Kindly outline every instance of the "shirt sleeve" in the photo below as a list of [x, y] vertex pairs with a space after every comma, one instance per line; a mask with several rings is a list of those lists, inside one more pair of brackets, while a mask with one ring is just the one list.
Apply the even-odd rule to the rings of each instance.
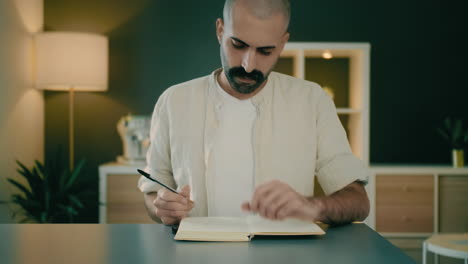
[[367, 183], [369, 175], [368, 169], [362, 160], [353, 155], [344, 129], [338, 117], [334, 103], [328, 95], [321, 89], [319, 99], [317, 106], [317, 155], [316, 173], [318, 180], [326, 195], [331, 194], [341, 189], [354, 181], [359, 181]]
[[[175, 188], [175, 182], [173, 177], [171, 161], [170, 140], [169, 131], [170, 127], [167, 105], [168, 92], [166, 91], [159, 98], [155, 106], [152, 117], [150, 131], [150, 144], [146, 156], [147, 167], [145, 169], [151, 176], [167, 185]], [[143, 193], [155, 192], [164, 187], [156, 183], [149, 180], [142, 176], [141, 176], [138, 182], [138, 187]]]

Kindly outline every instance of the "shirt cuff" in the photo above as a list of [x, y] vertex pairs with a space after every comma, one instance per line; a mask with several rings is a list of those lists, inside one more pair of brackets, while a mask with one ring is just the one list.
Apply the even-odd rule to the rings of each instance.
[[367, 184], [369, 177], [369, 170], [360, 159], [351, 154], [346, 154], [337, 156], [334, 160], [330, 162], [322, 168], [320, 170], [317, 174], [318, 180], [320, 184], [326, 195], [332, 194], [333, 193], [356, 181], [359, 181]]

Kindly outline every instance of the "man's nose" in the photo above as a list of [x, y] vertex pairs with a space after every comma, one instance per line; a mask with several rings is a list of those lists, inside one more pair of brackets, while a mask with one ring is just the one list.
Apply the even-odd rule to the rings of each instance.
[[256, 51], [251, 49], [250, 49], [244, 54], [242, 62], [242, 66], [247, 73], [248, 73], [252, 72], [255, 68]]

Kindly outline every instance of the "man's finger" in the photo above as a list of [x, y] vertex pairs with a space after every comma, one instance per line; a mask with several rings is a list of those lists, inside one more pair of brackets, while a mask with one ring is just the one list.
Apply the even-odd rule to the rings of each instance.
[[167, 217], [178, 218], [179, 219], [187, 214], [187, 211], [185, 210], [169, 210], [158, 208], [156, 208], [156, 216], [160, 217], [159, 218], [163, 217]]
[[180, 221], [180, 219], [171, 217], [160, 217], [161, 220], [163, 224], [167, 225], [178, 224]]
[[286, 185], [278, 180], [273, 180], [266, 183], [259, 185], [256, 189], [253, 196], [252, 201], [250, 204], [251, 208], [251, 210], [255, 212], [259, 211], [259, 202], [269, 193], [273, 190], [284, 186]]
[[184, 185], [181, 189], [181, 193], [185, 198], [189, 198], [190, 197], [190, 193], [191, 189], [189, 185]]
[[168, 202], [177, 202], [181, 203], [186, 204], [188, 203], [187, 199], [183, 196], [172, 192], [166, 189], [161, 189], [157, 192], [157, 196], [161, 199]]
[[167, 210], [189, 210], [193, 208], [192, 205], [193, 204], [183, 204], [179, 202], [170, 202], [160, 199], [156, 199], [154, 203], [154, 205], [158, 208], [164, 209]]
[[285, 193], [285, 189], [280, 187], [281, 186], [274, 186], [271, 191], [266, 194], [261, 200], [259, 200], [258, 210], [262, 216], [269, 218], [273, 218], [272, 217], [276, 212], [277, 207], [276, 202], [279, 199], [283, 196], [287, 195], [287, 193]]
[[251, 210], [255, 212], [259, 211], [260, 205], [260, 201], [270, 192], [272, 187], [269, 185], [265, 185], [267, 186], [263, 186], [256, 188], [252, 200], [250, 204]]
[[251, 211], [250, 205], [249, 202], [244, 202], [241, 206], [242, 210], [245, 211]]
[[187, 203], [189, 204], [192, 203], [193, 205], [193, 201], [190, 200], [190, 195], [191, 189], [189, 185], [186, 185], [182, 187], [181, 191], [181, 195], [185, 198]]
[[277, 215], [278, 215], [279, 210], [286, 204], [290, 201], [296, 198], [296, 194], [290, 191], [291, 192], [282, 193], [279, 195], [273, 200], [268, 204], [266, 205], [265, 212], [266, 217], [270, 219], [278, 219]]

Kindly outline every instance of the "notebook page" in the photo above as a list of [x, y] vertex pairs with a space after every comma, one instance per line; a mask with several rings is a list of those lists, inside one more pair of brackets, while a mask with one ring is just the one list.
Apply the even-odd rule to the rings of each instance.
[[264, 233], [278, 233], [285, 234], [289, 233], [308, 234], [324, 234], [324, 231], [316, 224], [312, 222], [307, 222], [295, 219], [288, 219], [281, 221], [275, 221], [267, 219], [257, 215], [247, 216], [247, 222], [249, 226], [249, 232], [253, 234]]
[[189, 218], [184, 218], [179, 226], [179, 231], [204, 232], [237, 232], [248, 233], [248, 227], [247, 222], [245, 218], [233, 217], [187, 217]]

